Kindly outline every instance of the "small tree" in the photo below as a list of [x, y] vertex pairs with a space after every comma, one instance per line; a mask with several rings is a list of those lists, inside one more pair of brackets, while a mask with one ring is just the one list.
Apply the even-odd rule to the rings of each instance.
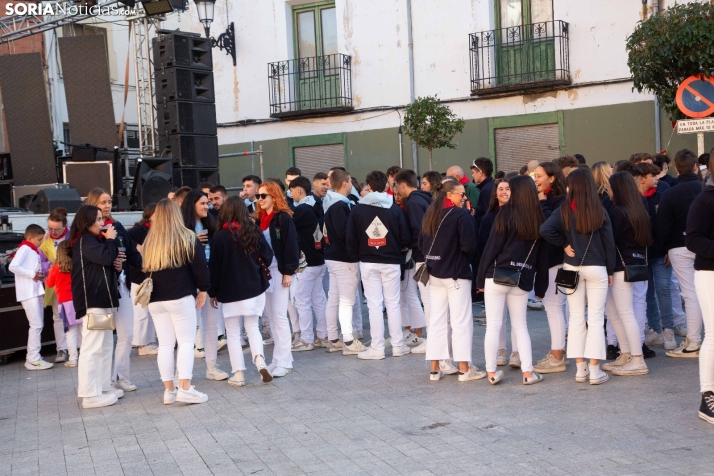
[[464, 119], [457, 118], [449, 106], [442, 105], [437, 96], [432, 97], [428, 96], [418, 98], [405, 109], [404, 124], [404, 132], [420, 147], [428, 149], [429, 153], [429, 167], [432, 171], [433, 149], [445, 147], [452, 149], [457, 147], [451, 142], [456, 133], [463, 132]]
[[714, 68], [714, 5], [707, 3], [688, 3], [673, 6], [639, 24], [627, 40], [628, 64], [633, 77], [635, 89], [639, 92], [650, 91], [658, 96], [660, 104], [672, 120], [685, 117], [678, 109], [676, 103], [676, 92], [682, 81], [692, 75], [701, 74], [710, 77]]

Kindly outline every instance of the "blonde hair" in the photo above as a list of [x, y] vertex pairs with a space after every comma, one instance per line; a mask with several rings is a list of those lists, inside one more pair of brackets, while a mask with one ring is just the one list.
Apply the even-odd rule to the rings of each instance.
[[146, 238], [142, 249], [143, 267], [143, 272], [152, 272], [170, 268], [177, 268], [193, 261], [196, 236], [194, 232], [185, 227], [179, 206], [171, 200], [166, 198], [159, 201], [153, 216], [152, 225]]
[[597, 189], [598, 194], [602, 194], [606, 193], [609, 188], [609, 180], [612, 174], [612, 168], [605, 161], [595, 163], [591, 170]]
[[70, 273], [72, 270], [72, 260], [69, 251], [71, 244], [71, 240], [65, 240], [58, 245], [56, 259], [56, 264], [58, 265], [60, 273]]
[[[101, 196], [105, 194], [110, 196], [111, 199], [111, 194], [105, 190], [101, 188], [93, 188], [88, 194], [84, 204], [87, 205], [98, 206]], [[113, 218], [110, 211], [108, 218], [113, 220]]]

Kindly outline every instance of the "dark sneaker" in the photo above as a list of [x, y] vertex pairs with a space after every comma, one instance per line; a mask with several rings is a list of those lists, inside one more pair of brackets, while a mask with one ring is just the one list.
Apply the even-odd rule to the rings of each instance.
[[642, 348], [643, 356], [646, 359], [657, 357], [655, 351], [651, 350], [646, 344], [643, 344]]
[[68, 351], [66, 350], [59, 350], [55, 359], [54, 363], [59, 363], [66, 362], [68, 359]]
[[704, 420], [714, 425], [714, 392], [709, 391], [702, 394], [702, 400], [701, 405], [699, 411], [699, 417]]
[[607, 347], [606, 360], [615, 360], [618, 358], [620, 351], [619, 346], [609, 345]]

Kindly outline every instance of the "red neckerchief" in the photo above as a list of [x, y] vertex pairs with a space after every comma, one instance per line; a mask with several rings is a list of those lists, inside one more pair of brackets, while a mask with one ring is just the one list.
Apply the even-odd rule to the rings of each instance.
[[148, 229], [152, 228], [151, 227], [151, 223], [149, 222], [147, 222], [143, 225]]
[[573, 211], [577, 210], [576, 209], [575, 200], [571, 200], [570, 206]]
[[264, 231], [269, 228], [270, 223], [271, 221], [274, 216], [274, 211], [270, 213], [269, 214], [264, 212], [261, 214], [260, 219], [260, 226], [263, 231]]
[[111, 218], [107, 218], [104, 222], [104, 226], [108, 226], [113, 224], [114, 222]]
[[62, 240], [67, 234], [69, 230], [69, 227], [65, 227], [64, 231], [63, 232], [59, 237], [55, 238], [50, 235], [49, 233], [49, 231], [47, 236], [53, 240], [55, 241]]
[[464, 176], [460, 180], [459, 178], [459, 183], [463, 185], [467, 184], [469, 181], [469, 179]]
[[449, 198], [445, 198], [443, 207], [444, 209], [448, 208], [455, 207], [455, 205]]
[[[237, 230], [240, 230], [241, 228], [239, 224], [235, 221], [231, 221], [230, 225]], [[229, 223], [226, 223], [222, 225], [222, 229], [227, 229], [229, 228]]]
[[552, 192], [552, 188], [549, 188], [542, 193], [547, 196]]
[[386, 191], [388, 195], [393, 195], [393, 192], [391, 188], [387, 188], [387, 191]]
[[30, 242], [23, 239], [21, 242], [19, 247], [18, 248], [23, 246], [27, 246], [33, 250], [39, 255], [39, 250], [35, 245]]
[[645, 198], [649, 198], [653, 196], [657, 191], [656, 188], [653, 188], [645, 192], [644, 196]]

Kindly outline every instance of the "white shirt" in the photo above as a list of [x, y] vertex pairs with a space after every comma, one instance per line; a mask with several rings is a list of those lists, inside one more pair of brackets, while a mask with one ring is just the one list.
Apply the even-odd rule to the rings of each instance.
[[35, 281], [33, 279], [40, 268], [40, 255], [28, 246], [21, 246], [12, 260], [8, 269], [15, 274], [15, 280], [16, 298], [18, 302], [24, 301], [39, 296], [43, 296], [45, 292], [42, 281]]

